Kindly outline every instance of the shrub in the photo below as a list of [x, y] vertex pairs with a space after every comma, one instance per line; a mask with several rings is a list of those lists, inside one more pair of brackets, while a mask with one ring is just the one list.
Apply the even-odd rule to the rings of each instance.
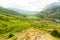
[[54, 29], [51, 33], [51, 35], [56, 36], [54, 37], [59, 37], [60, 39], [60, 32], [58, 30]]

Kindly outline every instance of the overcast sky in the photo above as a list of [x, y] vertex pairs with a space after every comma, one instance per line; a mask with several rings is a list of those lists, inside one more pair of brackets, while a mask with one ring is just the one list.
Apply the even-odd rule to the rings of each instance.
[[0, 6], [6, 7], [10, 7], [19, 9], [31, 11], [39, 11], [43, 9], [46, 5], [51, 3], [54, 2], [59, 1], [57, 0], [0, 0]]

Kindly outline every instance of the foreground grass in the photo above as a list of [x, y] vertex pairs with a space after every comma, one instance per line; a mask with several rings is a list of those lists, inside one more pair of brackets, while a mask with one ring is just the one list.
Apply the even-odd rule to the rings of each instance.
[[[39, 20], [35, 18], [29, 18], [29, 19], [22, 17], [16, 17], [8, 16], [1, 14], [0, 15], [0, 38], [4, 39], [15, 40], [16, 36], [17, 38], [18, 33], [22, 32], [24, 30], [32, 28], [40, 29], [47, 32], [47, 33], [51, 34], [51, 32], [55, 29], [56, 29], [60, 30], [60, 23], [58, 23], [48, 20], [43, 19], [39, 19]], [[60, 38], [55, 37], [55, 38], [59, 39]]]

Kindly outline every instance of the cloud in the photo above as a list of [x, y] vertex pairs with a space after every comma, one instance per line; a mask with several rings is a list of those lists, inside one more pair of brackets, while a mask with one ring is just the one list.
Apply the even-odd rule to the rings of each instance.
[[32, 11], [39, 11], [44, 8], [47, 4], [57, 1], [58, 0], [0, 0], [0, 5], [6, 7], [10, 7], [19, 9]]

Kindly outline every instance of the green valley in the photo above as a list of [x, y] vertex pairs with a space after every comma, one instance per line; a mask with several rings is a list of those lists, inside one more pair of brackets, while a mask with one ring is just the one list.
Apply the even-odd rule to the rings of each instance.
[[[60, 6], [57, 6], [57, 9], [56, 9], [56, 5], [55, 8], [50, 8], [50, 6], [47, 9], [37, 13], [35, 15], [24, 15], [24, 14], [15, 11], [7, 8], [5, 8], [0, 6], [0, 40], [60, 40]], [[57, 10], [59, 10], [58, 13]], [[42, 37], [41, 35], [43, 35]], [[43, 39], [44, 37], [45, 39]], [[58, 20], [58, 21], [55, 21]], [[34, 35], [34, 34], [36, 34]], [[33, 38], [31, 39], [31, 38]], [[58, 4], [58, 3], [57, 3]], [[54, 5], [55, 5], [55, 4]], [[50, 8], [50, 9], [49, 8]], [[53, 9], [53, 10], [52, 10]], [[52, 10], [52, 11], [51, 10]], [[39, 39], [40, 38], [40, 39]]]

